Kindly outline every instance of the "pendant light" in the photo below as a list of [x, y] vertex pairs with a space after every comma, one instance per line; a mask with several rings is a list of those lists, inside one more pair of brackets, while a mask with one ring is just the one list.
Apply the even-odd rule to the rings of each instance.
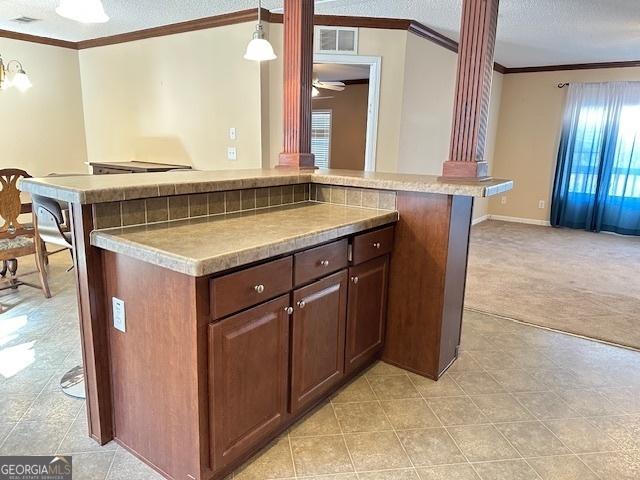
[[261, 0], [258, 0], [258, 23], [252, 39], [248, 44], [244, 58], [248, 60], [257, 61], [265, 61], [277, 59], [272, 46], [264, 37], [264, 32], [261, 20]]
[[109, 21], [109, 16], [106, 14], [103, 6], [101, 0], [61, 0], [60, 5], [56, 8], [56, 12], [61, 16], [69, 19], [83, 23], [103, 23]]

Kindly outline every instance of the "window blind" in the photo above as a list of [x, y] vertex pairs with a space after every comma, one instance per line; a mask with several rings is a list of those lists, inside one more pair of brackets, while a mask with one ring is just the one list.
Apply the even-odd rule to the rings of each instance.
[[311, 150], [315, 157], [315, 164], [317, 168], [326, 169], [330, 167], [331, 128], [332, 113], [331, 110], [312, 110], [312, 129]]

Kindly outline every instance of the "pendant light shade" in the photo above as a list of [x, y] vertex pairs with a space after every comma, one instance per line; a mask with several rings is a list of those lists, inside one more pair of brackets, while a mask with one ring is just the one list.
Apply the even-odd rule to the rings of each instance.
[[254, 33], [254, 37], [248, 44], [244, 58], [248, 60], [257, 61], [266, 61], [276, 59], [277, 57], [274, 52], [273, 48], [269, 41], [263, 38], [263, 34], [261, 25], [259, 25], [259, 32], [258, 30]]
[[252, 39], [248, 45], [244, 57], [245, 59], [255, 61], [265, 61], [277, 59], [272, 46], [269, 41], [264, 38], [264, 32], [261, 20], [261, 1], [259, 0], [258, 3], [258, 23]]
[[101, 0], [61, 0], [59, 7], [55, 10], [60, 16], [83, 23], [103, 23], [109, 21], [109, 16], [106, 14], [103, 6]]

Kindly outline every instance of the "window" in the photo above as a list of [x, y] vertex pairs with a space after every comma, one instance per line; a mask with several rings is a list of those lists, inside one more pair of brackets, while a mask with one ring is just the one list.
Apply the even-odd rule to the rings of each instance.
[[312, 127], [311, 150], [315, 157], [315, 166], [324, 170], [330, 168], [331, 131], [332, 121], [332, 114], [331, 110], [312, 110]]
[[601, 174], [601, 161], [606, 143], [603, 137], [609, 133], [606, 129], [608, 124], [615, 123], [615, 144], [607, 147], [614, 149], [613, 163], [611, 167], [608, 191], [609, 196], [640, 198], [640, 106], [634, 105], [628, 105], [621, 108], [616, 122], [612, 122], [606, 118], [608, 110], [602, 107], [585, 106], [580, 110], [576, 132], [573, 154], [573, 167], [570, 178], [569, 191], [578, 193], [595, 194]]

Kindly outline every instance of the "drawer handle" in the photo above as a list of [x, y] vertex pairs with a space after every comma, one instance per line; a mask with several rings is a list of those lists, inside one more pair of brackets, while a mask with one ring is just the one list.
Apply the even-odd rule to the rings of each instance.
[[320, 265], [325, 267], [329, 265], [329, 261], [327, 260], [322, 260], [320, 263]]
[[259, 285], [254, 286], [254, 290], [258, 293], [263, 293], [265, 288], [263, 284], [259, 284]]
[[300, 309], [304, 309], [306, 305], [306, 302], [303, 300], [301, 300], [297, 302], [297, 304]]
[[292, 308], [294, 307], [289, 306], [284, 308], [284, 311], [289, 315], [293, 314], [294, 309]]
[[359, 280], [358, 276], [352, 276], [351, 279], [352, 283], [356, 284], [360, 281]]
[[379, 242], [374, 242], [373, 245], [374, 248], [379, 249], [381, 248], [381, 243]]

